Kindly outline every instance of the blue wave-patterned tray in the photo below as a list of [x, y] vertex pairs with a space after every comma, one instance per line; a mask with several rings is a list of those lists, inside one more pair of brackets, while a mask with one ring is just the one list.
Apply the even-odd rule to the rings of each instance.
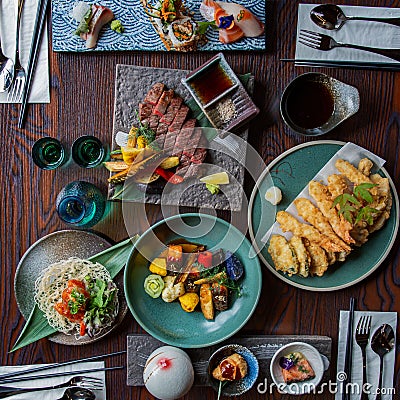
[[[125, 28], [124, 34], [119, 34], [113, 31], [108, 27], [102, 30], [97, 46], [94, 51], [120, 51], [132, 50], [155, 51], [166, 51], [165, 47], [152, 25], [149, 18], [145, 13], [140, 0], [100, 0], [95, 3], [111, 8], [116, 18], [121, 20]], [[84, 41], [74, 34], [78, 23], [69, 15], [75, 2], [68, 0], [52, 0], [52, 38], [53, 50], [57, 52], [76, 52], [93, 51], [86, 49]], [[218, 39], [218, 32], [208, 28], [207, 35], [208, 42], [197, 49], [201, 51], [260, 50], [265, 50], [265, 35], [255, 38], [245, 38], [235, 43], [229, 44], [221, 44]], [[265, 24], [265, 2], [258, 0], [242, 0], [238, 2], [247, 8]], [[185, 0], [185, 7], [192, 12], [196, 21], [205, 21], [199, 11], [200, 0]]]

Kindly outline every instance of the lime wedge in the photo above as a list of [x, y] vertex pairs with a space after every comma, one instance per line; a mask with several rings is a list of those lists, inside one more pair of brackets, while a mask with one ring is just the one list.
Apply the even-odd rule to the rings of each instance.
[[216, 185], [227, 184], [229, 184], [229, 175], [225, 172], [219, 172], [221, 173], [217, 173], [201, 178], [200, 181], [204, 183]]

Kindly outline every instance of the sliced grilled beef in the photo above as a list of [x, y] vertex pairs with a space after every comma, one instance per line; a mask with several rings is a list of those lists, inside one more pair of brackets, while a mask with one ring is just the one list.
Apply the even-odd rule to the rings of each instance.
[[139, 103], [139, 118], [142, 123], [145, 121], [147, 121], [150, 116], [151, 115], [153, 110], [153, 106], [149, 103]]
[[164, 84], [159, 82], [160, 83], [155, 83], [150, 89], [148, 93], [147, 93], [143, 102], [148, 103], [155, 106], [160, 98], [164, 90], [165, 86]]
[[149, 128], [155, 131], [156, 131], [159, 122], [160, 116], [153, 114], [149, 117], [148, 122], [150, 123], [148, 124]]
[[186, 146], [183, 150], [183, 152], [186, 156], [190, 158], [194, 154], [196, 150], [199, 146], [200, 140], [202, 136], [202, 132], [201, 128], [199, 128], [195, 129], [195, 126], [196, 120], [189, 120], [187, 121], [186, 121], [181, 131], [185, 132], [187, 136]]
[[167, 154], [172, 154], [172, 153], [174, 149], [175, 143], [177, 136], [176, 132], [168, 132], [166, 135], [164, 145], [164, 150], [165, 150]]
[[153, 114], [157, 115], [161, 117], [165, 114], [166, 110], [172, 99], [174, 95], [174, 91], [171, 89], [163, 92], [161, 96], [153, 110]]
[[168, 129], [169, 132], [178, 132], [181, 128], [188, 114], [189, 110], [189, 108], [185, 105], [181, 105], [181, 106], [177, 112], [172, 123], [171, 124]]
[[160, 121], [158, 124], [158, 126], [156, 132], [156, 136], [163, 135], [161, 134], [166, 134], [168, 131], [168, 126], [167, 124]]
[[172, 99], [167, 109], [165, 114], [161, 118], [160, 122], [169, 125], [172, 123], [175, 117], [177, 112], [181, 106], [183, 99], [179, 96], [176, 93], [175, 95]]

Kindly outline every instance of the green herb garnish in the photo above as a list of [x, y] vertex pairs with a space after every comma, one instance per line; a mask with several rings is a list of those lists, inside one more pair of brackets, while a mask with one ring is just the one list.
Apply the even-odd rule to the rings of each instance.
[[220, 189], [220, 186], [218, 184], [214, 184], [206, 183], [206, 187], [209, 192], [214, 195], [219, 193]]
[[84, 294], [75, 289], [71, 292], [70, 296], [72, 300], [68, 300], [68, 307], [71, 314], [77, 314], [79, 310], [86, 302], [86, 298]]
[[203, 22], [199, 22], [198, 21], [197, 26], [198, 24], [196, 32], [198, 35], [204, 35], [209, 27], [211, 26], [213, 28], [217, 28], [215, 21], [205, 21]]
[[148, 144], [152, 143], [155, 139], [157, 133], [146, 125], [143, 125], [139, 117], [137, 110], [136, 109], [136, 114], [139, 124], [139, 126], [136, 133], [136, 137], [143, 136]]
[[361, 184], [356, 186], [353, 191], [354, 195], [366, 201], [366, 202], [370, 204], [373, 202], [373, 198], [371, 194], [368, 189], [370, 189], [377, 186], [377, 184], [367, 183], [363, 183]]
[[90, 29], [89, 28], [89, 23], [92, 16], [92, 9], [91, 5], [88, 6], [90, 6], [88, 10], [80, 22], [75, 32], [75, 35], [79, 36], [83, 33], [88, 33]]

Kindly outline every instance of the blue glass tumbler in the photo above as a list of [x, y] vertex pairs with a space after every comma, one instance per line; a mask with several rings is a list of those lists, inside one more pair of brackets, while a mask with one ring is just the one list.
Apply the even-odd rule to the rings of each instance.
[[103, 216], [105, 209], [105, 200], [103, 195], [99, 189], [94, 185], [88, 182], [82, 181], [74, 181], [65, 186], [58, 195], [56, 201], [56, 208], [60, 219], [69, 224], [82, 228], [90, 228], [99, 222]]

